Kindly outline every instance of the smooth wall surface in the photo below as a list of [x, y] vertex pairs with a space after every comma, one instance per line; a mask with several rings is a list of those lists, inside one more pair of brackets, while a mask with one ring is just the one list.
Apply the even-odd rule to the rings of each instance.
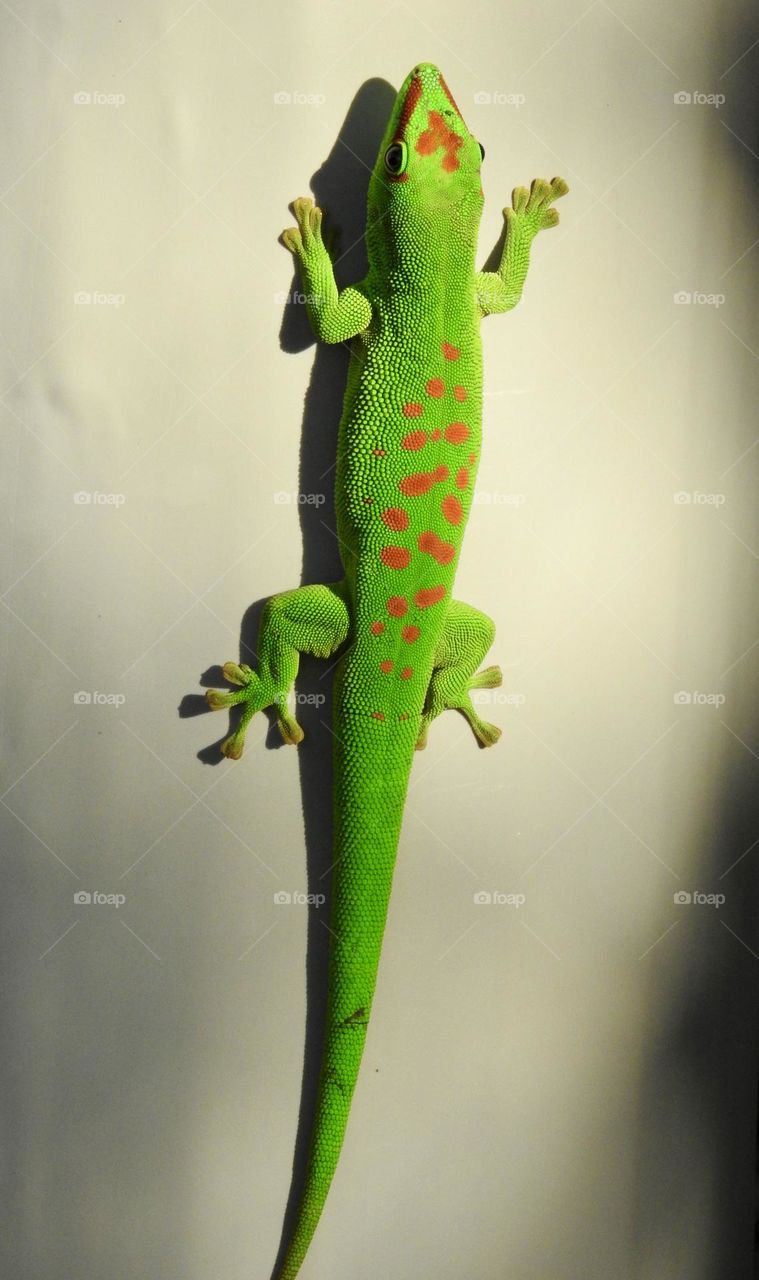
[[293, 223], [287, 202], [311, 190], [340, 229], [338, 282], [361, 278], [365, 184], [396, 88], [417, 60], [435, 61], [486, 151], [480, 265], [496, 245], [513, 186], [538, 176], [568, 179], [559, 228], [539, 236], [522, 305], [485, 323], [485, 447], [456, 592], [494, 617], [504, 684], [483, 712], [505, 730], [495, 750], [479, 752], [463, 719], [442, 716], [414, 767], [374, 1014], [344, 1152], [303, 1279], [722, 1280], [751, 1276], [759, 753], [757, 191], [757, 14], [739, 0], [595, 1], [258, 5], [235, 0], [2, 4], [0, 365], [5, 536], [0, 548], [4, 723], [1, 796], [3, 1273], [21, 1279], [267, 1280], [279, 1245], [301, 1105], [308, 937], [311, 1029], [319, 1023], [326, 905], [310, 912], [301, 897], [327, 891], [329, 856], [329, 678], [317, 662], [303, 664], [301, 716], [309, 738], [296, 754], [258, 717], [240, 764], [217, 759], [227, 717], [202, 714], [201, 682], [254, 638], [258, 603], [276, 590], [338, 576], [330, 472], [347, 357], [344, 348], [314, 351], [281, 230]]

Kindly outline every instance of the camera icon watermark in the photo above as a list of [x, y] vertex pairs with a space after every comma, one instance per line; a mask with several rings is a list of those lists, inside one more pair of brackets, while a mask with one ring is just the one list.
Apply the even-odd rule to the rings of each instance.
[[726, 895], [721, 893], [707, 893], [700, 891], [690, 891], [680, 890], [673, 893], [673, 901], [675, 905], [702, 905], [711, 906], [718, 909], [726, 903]]
[[125, 704], [126, 698], [124, 694], [118, 693], [106, 693], [98, 691], [91, 691], [79, 690], [74, 694], [73, 699], [75, 705], [86, 705], [109, 706], [119, 707]]
[[691, 691], [685, 690], [680, 690], [673, 695], [673, 701], [675, 705], [690, 705], [711, 706], [717, 708], [724, 706], [726, 699], [726, 695], [716, 692], [708, 693], [696, 690]]
[[320, 107], [326, 100], [326, 96], [321, 93], [314, 93], [297, 90], [281, 90], [273, 93], [273, 100], [276, 105], [285, 105], [308, 106]]
[[86, 91], [82, 90], [77, 92], [73, 95], [73, 101], [75, 105], [101, 105], [112, 106], [118, 108], [125, 104], [126, 100], [126, 96], [122, 93], [106, 93], [99, 91]]
[[519, 108], [527, 101], [526, 96], [522, 93], [507, 92], [499, 90], [490, 91], [486, 90], [478, 90], [473, 95], [473, 101], [475, 105], [504, 105]]
[[75, 505], [82, 506], [86, 505], [114, 507], [118, 508], [126, 502], [126, 495], [118, 493], [106, 493], [98, 491], [78, 491], [73, 494], [73, 501]]
[[710, 506], [717, 509], [726, 503], [726, 494], [717, 492], [704, 492], [695, 490], [693, 491], [677, 491], [673, 493], [673, 500], [676, 505]]
[[675, 105], [709, 105], [718, 109], [726, 103], [726, 95], [719, 93], [707, 93], [697, 90], [693, 91], [678, 91], [673, 94], [673, 100]]
[[73, 896], [75, 905], [106, 905], [115, 907], [117, 909], [125, 904], [126, 898], [125, 894], [115, 893], [104, 893], [97, 891], [76, 891]]
[[101, 291], [79, 290], [73, 294], [74, 305], [81, 306], [112, 306], [118, 309], [126, 302], [125, 293], [106, 293]]
[[673, 294], [673, 300], [676, 305], [685, 305], [712, 306], [718, 309], [726, 302], [726, 295], [723, 293], [709, 293], [697, 290], [690, 291], [684, 290], [679, 290]]
[[323, 493], [308, 493], [281, 491], [278, 491], [273, 494], [273, 501], [275, 505], [300, 505], [313, 506], [317, 508], [326, 503], [326, 495]]
[[318, 908], [325, 904], [326, 898], [325, 894], [319, 893], [308, 893], [296, 890], [292, 892], [286, 891], [278, 891], [273, 894], [273, 900], [275, 905], [312, 905]]
[[526, 895], [519, 893], [505, 893], [501, 891], [496, 890], [492, 891], [478, 891], [473, 894], [473, 901], [475, 905], [501, 905], [510, 906], [518, 910], [523, 906], [526, 901]]

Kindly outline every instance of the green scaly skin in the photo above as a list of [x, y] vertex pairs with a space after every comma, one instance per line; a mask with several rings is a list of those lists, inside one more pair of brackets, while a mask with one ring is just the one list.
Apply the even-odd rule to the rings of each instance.
[[272, 597], [261, 619], [257, 668], [227, 662], [223, 672], [238, 692], [207, 692], [210, 707], [244, 706], [241, 724], [222, 746], [226, 756], [240, 758], [247, 725], [255, 712], [273, 705], [284, 741], [298, 743], [304, 734], [286, 706], [302, 652], [327, 658], [346, 645], [337, 667], [334, 694], [334, 784], [335, 852], [328, 1012], [321, 1078], [304, 1194], [277, 1280], [294, 1280], [314, 1234], [340, 1154], [369, 1020], [414, 747], [424, 747], [430, 722], [448, 707], [463, 713], [482, 746], [495, 744], [501, 731], [476, 715], [470, 690], [501, 683], [498, 666], [477, 671], [494, 638], [494, 624], [485, 614], [453, 598], [452, 587], [480, 455], [482, 386], [480, 318], [515, 307], [521, 295], [534, 235], [559, 221], [551, 202], [568, 190], [562, 178], [515, 189], [506, 218], [504, 248], [497, 273], [476, 272], [475, 257], [483, 201], [480, 144], [469, 132], [436, 66], [421, 63], [408, 75], [397, 98], [370, 182], [366, 239], [369, 267], [365, 280], [339, 292], [321, 230], [322, 212], [306, 197], [292, 204], [298, 226], [283, 233], [283, 241], [299, 261], [310, 321], [319, 340], [351, 343], [351, 359], [339, 435], [335, 509], [345, 575], [339, 583], [307, 586]]

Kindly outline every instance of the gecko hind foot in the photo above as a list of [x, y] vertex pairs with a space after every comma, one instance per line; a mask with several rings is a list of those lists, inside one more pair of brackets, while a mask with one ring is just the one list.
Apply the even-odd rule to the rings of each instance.
[[286, 702], [286, 694], [275, 694], [265, 686], [260, 677], [246, 664], [227, 662], [223, 668], [224, 677], [231, 683], [241, 686], [237, 691], [225, 691], [210, 689], [206, 691], [206, 701], [210, 709], [218, 710], [244, 704], [243, 714], [235, 730], [221, 743], [220, 750], [228, 758], [236, 760], [242, 757], [247, 727], [256, 713], [270, 706], [276, 707], [276, 722], [283, 740], [290, 745], [296, 745], [302, 741], [304, 736], [302, 728], [291, 714]]

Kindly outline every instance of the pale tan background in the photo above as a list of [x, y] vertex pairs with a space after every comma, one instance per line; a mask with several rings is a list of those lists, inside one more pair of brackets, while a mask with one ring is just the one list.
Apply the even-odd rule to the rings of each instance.
[[[309, 887], [298, 756], [268, 749], [262, 716], [240, 765], [211, 763], [227, 718], [193, 717], [201, 673], [238, 653], [239, 623], [254, 600], [337, 569], [329, 510], [276, 497], [328, 490], [345, 350], [320, 353], [299, 436], [314, 357], [278, 233], [292, 222], [286, 204], [313, 186], [343, 230], [340, 282], [359, 276], [365, 180], [396, 88], [417, 60], [436, 61], [486, 150], [481, 263], [493, 247], [513, 185], [559, 172], [571, 183], [558, 228], [539, 239], [522, 306], [485, 322], [486, 442], [457, 594], [493, 615], [506, 685], [488, 714], [505, 728], [497, 750], [478, 753], [463, 719], [444, 717], [415, 764], [374, 1016], [345, 1150], [303, 1280], [546, 1280], [739, 1280], [750, 1275], [759, 777], [757, 443], [757, 21], [749, 4], [696, 0], [653, 6], [641, 0], [263, 6], [231, 0], [2, 4], [2, 472], [7, 502], [2, 552], [3, 754], [2, 1042], [4, 1273], [20, 1279], [267, 1280], [279, 1242], [300, 1102], [307, 909], [273, 900]], [[324, 709], [307, 705], [301, 763], [312, 846], [326, 819]], [[725, 895], [724, 905], [673, 902], [677, 890]], [[123, 905], [74, 903], [78, 891], [125, 895]], [[477, 891], [525, 895], [524, 903], [475, 904]], [[314, 663], [301, 686], [314, 697], [326, 688]], [[682, 92], [725, 97], [676, 103]]]

